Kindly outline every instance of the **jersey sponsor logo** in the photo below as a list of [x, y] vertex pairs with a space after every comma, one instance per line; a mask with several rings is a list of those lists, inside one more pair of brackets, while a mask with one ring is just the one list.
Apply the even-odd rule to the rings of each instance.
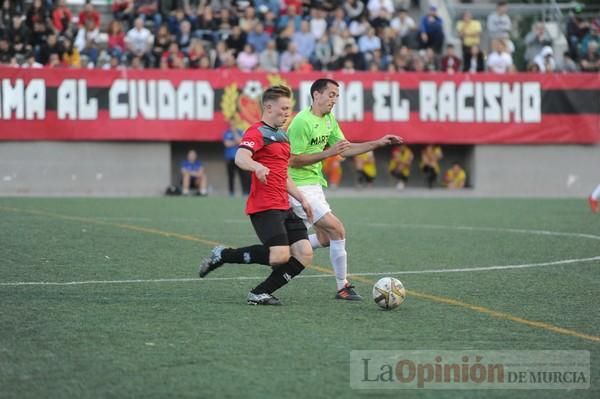
[[252, 141], [248, 141], [246, 140], [240, 143], [240, 146], [244, 146], [252, 148], [254, 148], [254, 147], [256, 143]]
[[316, 137], [311, 139], [310, 144], [311, 145], [320, 145], [326, 143], [327, 143], [328, 137], [330, 136], [325, 135], [324, 136]]

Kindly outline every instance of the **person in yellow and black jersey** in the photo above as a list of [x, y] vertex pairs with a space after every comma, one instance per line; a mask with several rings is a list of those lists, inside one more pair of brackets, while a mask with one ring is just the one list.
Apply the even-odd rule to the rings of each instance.
[[414, 157], [412, 150], [408, 146], [403, 144], [403, 145], [396, 147], [392, 150], [391, 158], [388, 166], [388, 170], [391, 176], [398, 180], [396, 187], [399, 190], [403, 190], [407, 184], [410, 174], [410, 170]]
[[433, 188], [434, 184], [436, 181], [440, 171], [439, 161], [443, 158], [443, 154], [440, 146], [436, 146], [429, 144], [422, 150], [421, 155], [420, 169], [426, 174], [426, 181], [429, 188]]
[[375, 161], [375, 157], [373, 151], [370, 151], [354, 156], [355, 165], [357, 176], [357, 180], [359, 187], [371, 186], [375, 179], [377, 174]]
[[466, 173], [464, 169], [460, 165], [458, 162], [454, 162], [452, 168], [448, 169], [444, 177], [444, 183], [448, 189], [460, 189], [465, 187], [466, 181]]

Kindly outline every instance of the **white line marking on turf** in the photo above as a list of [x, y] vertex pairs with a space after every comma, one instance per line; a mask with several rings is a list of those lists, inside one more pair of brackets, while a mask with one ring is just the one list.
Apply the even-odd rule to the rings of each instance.
[[[354, 273], [349, 274], [349, 276], [380, 276], [406, 274], [452, 273], [460, 272], [483, 271], [530, 268], [582, 263], [600, 261], [600, 256], [576, 259], [568, 259], [559, 261], [514, 265], [507, 265], [467, 268], [439, 269], [416, 270], [402, 271], [376, 272]], [[6, 282], [0, 283], [0, 286], [37, 286], [41, 285], [54, 286], [84, 285], [91, 284], [124, 284], [147, 283], [178, 282], [224, 281], [264, 280], [264, 276], [249, 277], [241, 276], [236, 277], [220, 277], [200, 279], [196, 278], [151, 279], [111, 280], [96, 280], [82, 281], [60, 282]], [[323, 274], [300, 275], [296, 278], [330, 278], [334, 275]]]
[[525, 234], [541, 235], [571, 237], [592, 239], [596, 240], [600, 240], [600, 236], [591, 234], [564, 232], [558, 232], [543, 230], [533, 230], [523, 229], [505, 228], [483, 227], [461, 226], [429, 225], [431, 224], [405, 224], [401, 223], [397, 224], [383, 223], [365, 223], [365, 225], [370, 227], [403, 228], [401, 227], [412, 228], [437, 229], [450, 230], [478, 231], [497, 232], [505, 232]]

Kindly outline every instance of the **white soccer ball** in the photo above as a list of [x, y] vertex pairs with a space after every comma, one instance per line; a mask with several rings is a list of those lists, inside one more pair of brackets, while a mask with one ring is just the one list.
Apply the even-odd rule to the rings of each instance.
[[384, 277], [376, 282], [373, 288], [373, 298], [376, 304], [382, 308], [388, 310], [394, 309], [403, 303], [406, 297], [406, 292], [402, 282], [395, 278], [389, 277]]

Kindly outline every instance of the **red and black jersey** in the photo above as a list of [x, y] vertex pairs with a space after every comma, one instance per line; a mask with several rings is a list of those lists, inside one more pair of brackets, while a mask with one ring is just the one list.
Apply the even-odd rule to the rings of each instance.
[[267, 125], [263, 122], [258, 122], [248, 128], [242, 138], [239, 148], [244, 148], [253, 152], [252, 159], [270, 169], [266, 185], [259, 181], [254, 173], [252, 176], [252, 184], [246, 207], [246, 213], [250, 215], [267, 210], [286, 210], [290, 208], [287, 190], [288, 164], [290, 156], [290, 146], [288, 138], [284, 131]]

